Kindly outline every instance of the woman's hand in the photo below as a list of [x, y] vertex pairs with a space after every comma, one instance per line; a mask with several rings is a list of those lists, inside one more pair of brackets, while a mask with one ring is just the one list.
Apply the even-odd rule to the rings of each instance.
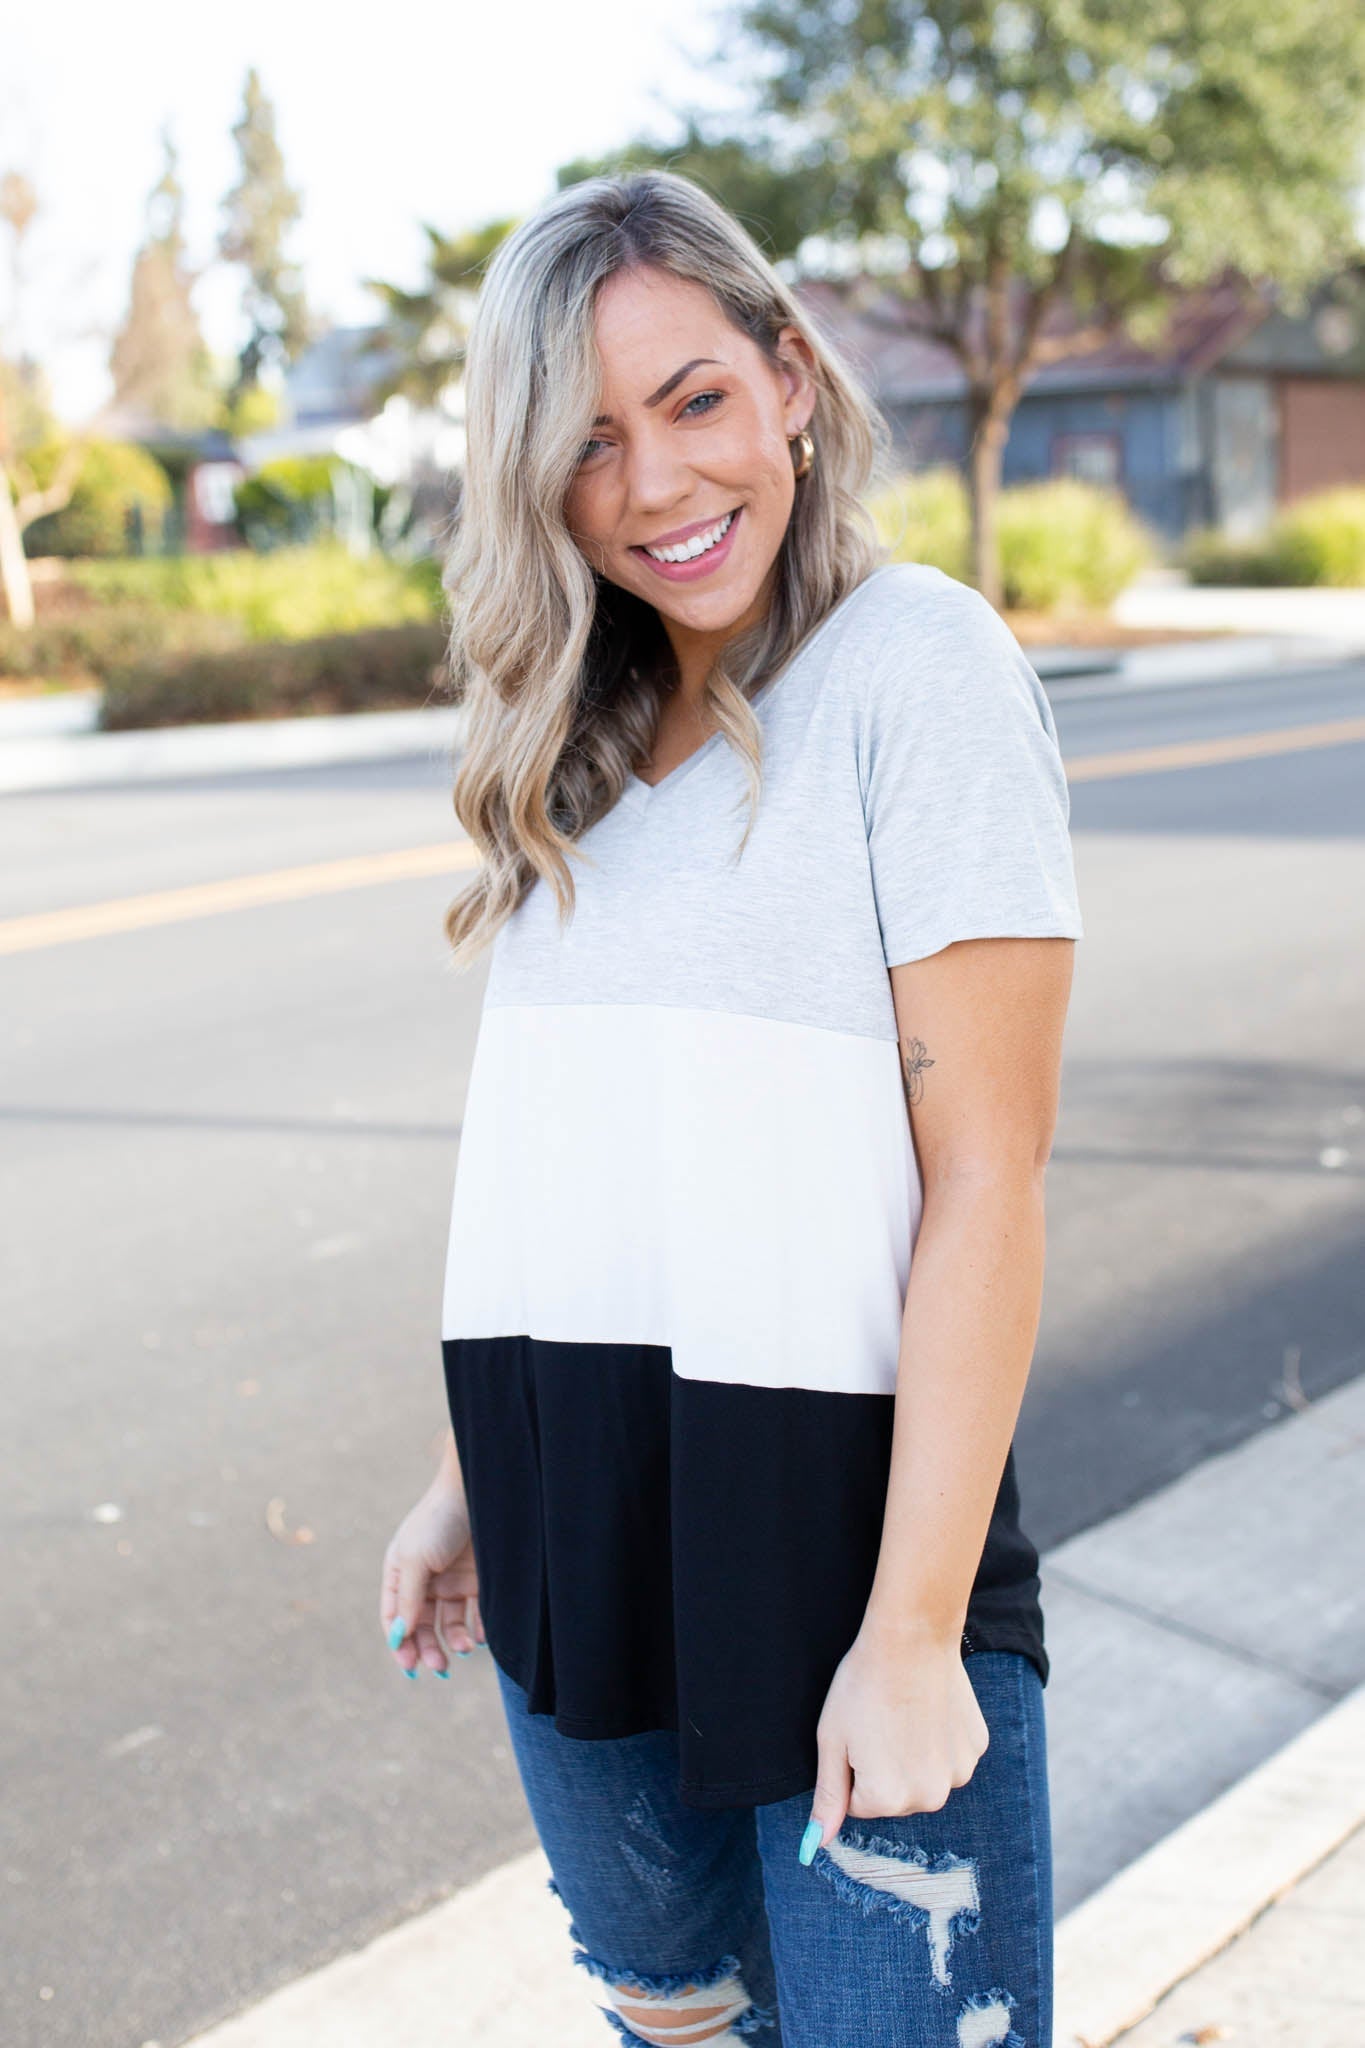
[[397, 1662], [414, 1679], [423, 1665], [444, 1679], [449, 1677], [448, 1651], [462, 1656], [486, 1641], [479, 1609], [477, 1571], [470, 1538], [470, 1524], [463, 1486], [443, 1470], [398, 1527], [383, 1560], [380, 1621]]
[[988, 1745], [989, 1732], [961, 1656], [959, 1639], [913, 1629], [884, 1631], [867, 1621], [836, 1669], [817, 1727], [819, 1761], [810, 1821], [800, 1848], [803, 1863], [836, 1835], [846, 1816], [866, 1818], [938, 1811], [953, 1789], [967, 1784]]

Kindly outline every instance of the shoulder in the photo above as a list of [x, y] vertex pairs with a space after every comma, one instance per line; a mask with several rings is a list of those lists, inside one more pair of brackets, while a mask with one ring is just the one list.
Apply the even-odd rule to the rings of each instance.
[[860, 636], [859, 660], [851, 665], [861, 712], [875, 722], [885, 717], [970, 717], [975, 710], [989, 715], [1005, 702], [1032, 707], [1047, 723], [1046, 694], [1018, 642], [995, 608], [973, 588], [929, 564], [893, 563], [877, 574], [863, 595], [866, 633]]
[[990, 652], [1012, 661], [1023, 658], [1018, 643], [993, 606], [978, 591], [937, 568], [923, 563], [892, 563], [879, 572], [866, 594], [868, 615], [882, 628], [879, 644], [904, 667], [908, 659], [939, 661], [964, 651], [974, 656]]

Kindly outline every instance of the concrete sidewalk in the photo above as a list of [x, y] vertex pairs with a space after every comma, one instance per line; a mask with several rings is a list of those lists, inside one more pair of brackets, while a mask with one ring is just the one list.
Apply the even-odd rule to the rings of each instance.
[[[1042, 1581], [1053, 1667], [1047, 1709], [1056, 1867], [1057, 2048], [1159, 2048], [1226, 2039], [1244, 2048], [1360, 2048], [1365, 2039], [1361, 1830], [1365, 1814], [1365, 1552], [1358, 1530], [1365, 1468], [1365, 1379], [1357, 1378], [1043, 1556]], [[612, 2037], [586, 1973], [572, 1966], [565, 1910], [547, 1889], [548, 1864], [538, 1847], [369, 1943], [194, 2038], [205, 2048], [423, 2048], [446, 2037], [467, 2048], [603, 2048]]]
[[1176, 2044], [1229, 2040], [1247, 2048], [1357, 2048], [1365, 2041], [1365, 1827], [1363, 1823], [1334, 1851], [1266, 1909], [1240, 1936], [1165, 1996], [1147, 2020], [1117, 2037], [1115, 2048], [1176, 2048]]
[[1243, 2048], [1356, 2048], [1365, 2042], [1365, 1689], [1363, 1685], [1291, 1743], [1124, 1870], [1060, 1923], [1056, 1941], [1057, 2025], [1052, 2048], [1178, 2048], [1178, 2044], [1234, 2040]]

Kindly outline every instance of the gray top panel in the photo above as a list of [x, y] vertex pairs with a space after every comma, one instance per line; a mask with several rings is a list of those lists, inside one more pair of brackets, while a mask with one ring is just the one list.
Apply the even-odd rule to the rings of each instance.
[[561, 933], [553, 892], [539, 880], [495, 938], [484, 1006], [621, 1003], [715, 1009], [894, 1040], [897, 1034], [887, 969], [976, 935], [1083, 936], [1069, 832], [1069, 794], [1051, 708], [1037, 676], [995, 610], [971, 589], [925, 565], [884, 564], [822, 620], [782, 672], [752, 699], [762, 732], [762, 789], [757, 820], [741, 859], [735, 860], [749, 794], [742, 759], [719, 733], [654, 787], [633, 777], [617, 806], [579, 839], [574, 915]]

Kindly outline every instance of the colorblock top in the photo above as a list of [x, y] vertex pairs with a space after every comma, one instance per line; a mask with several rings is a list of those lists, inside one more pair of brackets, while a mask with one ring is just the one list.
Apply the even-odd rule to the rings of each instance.
[[[740, 858], [749, 791], [741, 760], [719, 732], [654, 786], [633, 776], [615, 807], [580, 837], [572, 920], [562, 932], [552, 891], [539, 880], [495, 938], [470, 1079], [452, 1207], [441, 1325], [446, 1388], [467, 1488], [489, 1648], [564, 1732], [591, 1737], [676, 1727], [683, 1800], [712, 1807], [779, 1798], [814, 1783], [814, 1725], [833, 1669], [857, 1632], [876, 1560], [905, 1295], [922, 1206], [888, 970], [968, 937], [1083, 935], [1068, 827], [1068, 790], [1047, 695], [1011, 634], [977, 593], [925, 565], [885, 564], [847, 595], [752, 700], [763, 738], [758, 819]], [[962, 1647], [1018, 1647], [1047, 1675], [1034, 1548], [1021, 1531], [1011, 1446]]]

